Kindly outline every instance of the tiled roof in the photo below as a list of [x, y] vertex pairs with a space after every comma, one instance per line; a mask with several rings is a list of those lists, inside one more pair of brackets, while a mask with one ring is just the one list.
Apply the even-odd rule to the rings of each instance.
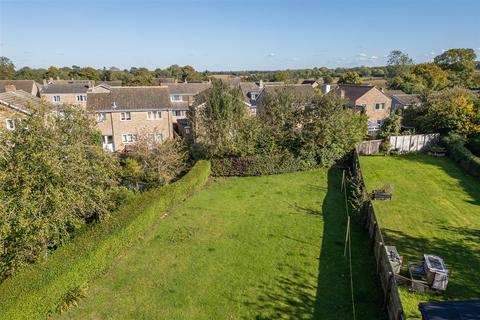
[[27, 114], [31, 112], [31, 110], [39, 106], [43, 102], [39, 98], [34, 96], [29, 93], [22, 90], [15, 90], [17, 91], [12, 91], [0, 93], [0, 104], [1, 104], [14, 109], [20, 112]]
[[89, 88], [89, 84], [75, 83], [68, 83], [66, 84], [50, 84], [43, 86], [43, 88], [41, 92], [43, 94], [67, 94], [86, 93]]
[[405, 93], [401, 94], [396, 94], [391, 96], [392, 99], [396, 100], [402, 104], [405, 105], [420, 104], [421, 102], [420, 95], [414, 94], [408, 94]]
[[198, 83], [162, 83], [162, 86], [165, 86], [169, 88], [170, 94], [189, 95], [196, 95], [201, 92], [211, 87], [211, 83], [209, 82], [202, 82]]
[[334, 93], [341, 94], [342, 91], [343, 93], [345, 98], [351, 102], [353, 103], [354, 102], [365, 94], [369, 91], [376, 87], [375, 86], [369, 85], [354, 85], [342, 84], [335, 88], [337, 89], [330, 91]]
[[35, 81], [31, 80], [0, 80], [0, 93], [5, 92], [5, 86], [10, 85], [15, 85], [17, 91], [18, 90], [22, 90], [28, 93], [32, 93], [37, 90], [33, 88], [37, 85], [36, 84]]
[[147, 86], [143, 87], [111, 87], [109, 92], [102, 93], [89, 92], [87, 100], [87, 110], [95, 111], [104, 110], [102, 111], [113, 110], [148, 110], [171, 109], [170, 97], [168, 88], [164, 86]]
[[289, 90], [298, 98], [309, 98], [314, 97], [316, 93], [314, 88], [311, 85], [307, 84], [297, 84], [293, 85], [266, 85], [263, 92], [269, 93], [283, 91], [289, 91]]

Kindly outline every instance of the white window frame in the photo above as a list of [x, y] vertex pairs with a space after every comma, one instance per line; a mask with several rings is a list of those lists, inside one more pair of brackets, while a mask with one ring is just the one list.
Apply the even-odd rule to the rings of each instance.
[[61, 99], [60, 95], [56, 95], [52, 96], [52, 101], [55, 102], [60, 102], [61, 100]]
[[385, 103], [376, 103], [375, 106], [375, 110], [384, 110], [385, 108]]
[[96, 114], [96, 120], [98, 123], [106, 121], [106, 113], [104, 112], [99, 112], [97, 113]]
[[6, 129], [10, 131], [14, 131], [16, 128], [15, 124], [15, 120], [13, 119], [8, 118], [4, 121], [6, 121]]
[[[186, 115], [186, 111], [182, 110], [172, 110], [172, 116], [178, 117], [182, 117]], [[181, 113], [179, 115], [175, 114], [177, 113]]]
[[171, 95], [170, 97], [172, 102], [182, 102], [183, 100], [182, 96], [180, 95]]
[[250, 96], [251, 96], [251, 100], [254, 100], [255, 101], [257, 97], [256, 93], [251, 93]]
[[121, 112], [120, 115], [120, 121], [130, 121], [132, 120], [131, 113], [129, 112]]
[[163, 143], [164, 139], [163, 137], [163, 133], [155, 133], [154, 137], [155, 141], [155, 142], [159, 143]]
[[83, 102], [87, 100], [87, 97], [84, 95], [78, 95], [77, 94], [76, 99], [78, 102]]
[[125, 134], [121, 134], [121, 139], [123, 144], [131, 144], [135, 143], [137, 139], [137, 135], [136, 134], [128, 133], [123, 133]]
[[162, 118], [162, 112], [160, 111], [148, 111], [147, 114], [147, 120], [161, 120]]

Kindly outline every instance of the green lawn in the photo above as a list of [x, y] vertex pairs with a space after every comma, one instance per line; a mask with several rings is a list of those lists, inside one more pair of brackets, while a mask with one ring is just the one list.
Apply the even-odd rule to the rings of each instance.
[[[140, 246], [132, 248], [102, 277], [89, 286], [86, 298], [59, 318], [88, 319], [334, 319], [352, 319], [352, 309], [348, 261], [343, 255], [346, 215], [340, 187], [341, 171], [334, 169], [260, 177], [242, 178], [215, 178], [206, 189], [191, 198], [153, 229], [153, 237]], [[363, 229], [354, 224], [352, 232], [353, 270], [357, 319], [382, 319], [382, 297], [378, 287], [374, 264]]]
[[418, 303], [424, 301], [435, 300], [480, 298], [480, 182], [463, 171], [447, 158], [437, 158], [424, 155], [410, 155], [394, 157], [377, 156], [361, 157], [360, 161], [365, 182], [369, 191], [386, 183], [392, 183], [395, 188], [392, 201], [375, 201], [374, 206], [387, 243], [397, 247], [405, 262], [422, 260], [424, 253], [430, 253], [443, 257], [450, 271], [449, 285], [445, 294], [440, 296], [424, 296], [411, 293], [401, 288], [401, 298], [408, 318], [420, 318]]

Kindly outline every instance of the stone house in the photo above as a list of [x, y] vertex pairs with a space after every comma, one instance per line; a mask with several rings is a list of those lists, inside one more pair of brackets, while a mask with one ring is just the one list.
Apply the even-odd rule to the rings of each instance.
[[5, 91], [10, 91], [21, 90], [34, 96], [39, 97], [40, 95], [40, 85], [35, 82], [36, 81], [30, 80], [0, 80], [0, 93], [7, 92]]
[[147, 87], [111, 87], [108, 89], [104, 88], [101, 92], [93, 90], [87, 93], [88, 97], [87, 102], [87, 111], [95, 115], [97, 126], [102, 134], [104, 149], [117, 152], [126, 151], [129, 145], [134, 144], [139, 134], [148, 134], [153, 136], [157, 141], [161, 142], [174, 137], [173, 118], [172, 114], [173, 108], [168, 87], [164, 86], [149, 86]]
[[40, 91], [40, 97], [45, 101], [54, 104], [59, 105], [64, 104], [77, 105], [84, 109], [86, 108], [87, 102], [87, 91], [94, 85], [89, 81], [76, 82], [70, 81], [59, 83], [52, 83], [44, 85]]
[[39, 98], [32, 95], [22, 90], [11, 90], [14, 88], [10, 87], [10, 90], [0, 93], [0, 131], [5, 130], [16, 130], [16, 124], [30, 114], [32, 109], [36, 107], [41, 104], [41, 100]]
[[368, 118], [368, 135], [375, 135], [380, 130], [384, 120], [390, 116], [392, 108], [392, 99], [381, 90], [374, 86], [370, 85], [353, 85], [343, 84], [331, 91], [331, 92], [339, 95], [347, 101], [346, 107], [365, 112]]

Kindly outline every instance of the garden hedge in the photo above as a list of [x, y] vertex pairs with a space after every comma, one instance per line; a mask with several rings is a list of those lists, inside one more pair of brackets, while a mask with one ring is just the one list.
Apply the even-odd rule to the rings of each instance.
[[197, 191], [206, 183], [210, 173], [210, 161], [199, 161], [183, 178], [172, 184], [160, 188], [147, 191], [112, 215], [110, 219], [88, 227], [50, 256], [6, 279], [0, 286], [0, 319], [44, 319], [56, 310], [66, 293], [87, 284], [106, 270], [125, 249], [137, 243], [143, 238], [148, 237], [148, 229], [158, 222], [164, 213], [180, 203]]
[[448, 150], [449, 157], [461, 166], [461, 167], [474, 176], [480, 177], [480, 157], [475, 156], [470, 150], [465, 147], [465, 140], [455, 135], [450, 135], [452, 136], [442, 138]]
[[315, 168], [317, 166], [315, 162], [310, 162], [299, 159], [288, 153], [279, 153], [281, 154], [259, 155], [244, 157], [230, 158], [212, 159], [212, 176], [257, 176], [301, 171]]
[[466, 146], [475, 156], [480, 157], [480, 137], [475, 137], [477, 138], [471, 138], [466, 144]]

